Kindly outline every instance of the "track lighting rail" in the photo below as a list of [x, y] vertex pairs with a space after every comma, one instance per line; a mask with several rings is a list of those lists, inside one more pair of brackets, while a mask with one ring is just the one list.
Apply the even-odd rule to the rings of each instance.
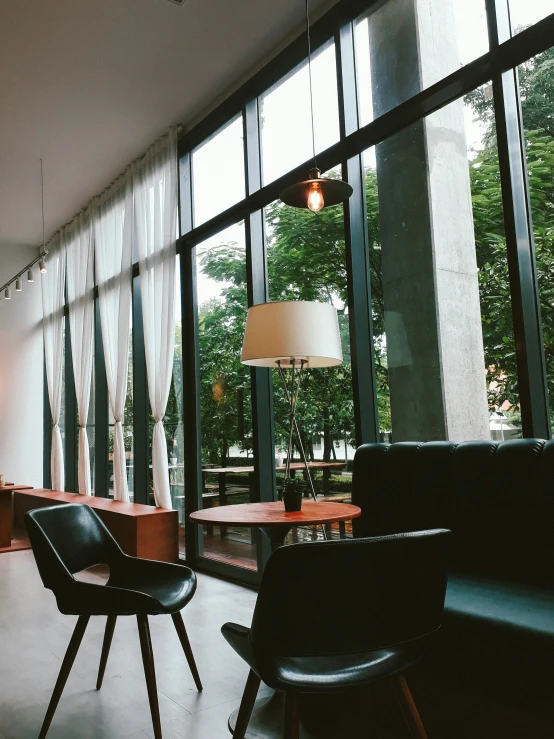
[[32, 275], [32, 268], [38, 263], [42, 263], [39, 268], [42, 273], [46, 272], [45, 258], [48, 254], [48, 250], [44, 250], [34, 259], [23, 268], [8, 281], [0, 287], [0, 293], [11, 286], [15, 282], [23, 276], [25, 272], [30, 273], [28, 276], [28, 281], [32, 283], [33, 279], [29, 279]]

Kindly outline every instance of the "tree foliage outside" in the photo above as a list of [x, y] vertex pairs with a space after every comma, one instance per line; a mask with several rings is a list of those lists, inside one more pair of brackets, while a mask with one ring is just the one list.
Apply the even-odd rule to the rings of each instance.
[[[489, 402], [492, 409], [509, 405], [517, 421], [519, 400], [506, 245], [504, 230], [493, 101], [487, 87], [482, 87], [466, 96], [476, 115], [485, 125], [483, 144], [470, 164], [470, 171], [484, 343], [489, 385]], [[519, 73], [534, 240], [547, 377], [550, 399], [551, 417], [554, 413], [554, 262], [554, 48], [521, 65]]]
[[[269, 291], [271, 300], [313, 300], [331, 303], [337, 307], [345, 362], [339, 367], [305, 373], [298, 407], [306, 447], [313, 456], [312, 441], [323, 434], [325, 459], [334, 453], [335, 442], [346, 440], [354, 445], [352, 386], [349, 343], [347, 287], [343, 210], [339, 207], [323, 209], [319, 214], [287, 207], [276, 201], [266, 209]], [[250, 370], [239, 362], [247, 308], [245, 247], [231, 241], [207, 250], [199, 258], [200, 269], [211, 279], [222, 284], [220, 295], [199, 306], [199, 328], [203, 462], [226, 464], [231, 446], [237, 445], [250, 454], [251, 448]], [[485, 131], [480, 149], [472, 153], [469, 163], [484, 346], [490, 410], [510, 407], [515, 417], [519, 402], [502, 201], [492, 97], [485, 86], [465, 97]], [[550, 396], [554, 395], [554, 153], [554, 48], [521, 66], [520, 79], [541, 309]], [[391, 429], [385, 334], [377, 173], [373, 167], [366, 167], [365, 178], [370, 272], [380, 427], [383, 432]], [[274, 373], [274, 412], [277, 446], [286, 447], [288, 410], [278, 378]], [[237, 413], [237, 397], [242, 392], [244, 400], [244, 415]]]

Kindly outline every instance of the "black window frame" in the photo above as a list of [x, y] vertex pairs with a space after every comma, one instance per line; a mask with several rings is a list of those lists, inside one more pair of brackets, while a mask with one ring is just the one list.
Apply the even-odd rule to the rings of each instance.
[[[367, 242], [362, 152], [484, 84], [492, 82], [495, 111], [521, 409], [523, 437], [551, 438], [542, 333], [517, 68], [524, 62], [551, 47], [554, 36], [554, 13], [514, 36], [510, 24], [508, 0], [485, 0], [490, 47], [488, 52], [363, 127], [359, 125], [354, 37], [356, 19], [381, 7], [386, 0], [343, 0], [328, 11], [310, 30], [314, 50], [333, 39], [335, 44], [339, 100], [340, 140], [317, 156], [322, 172], [338, 166], [355, 191], [344, 207], [356, 444], [379, 441]], [[196, 567], [252, 585], [257, 584], [270, 549], [262, 542], [258, 547], [258, 573], [203, 557], [198, 527], [190, 523], [188, 515], [202, 506], [200, 438], [199, 378], [195, 246], [240, 220], [245, 222], [249, 306], [268, 300], [264, 210], [287, 185], [304, 178], [312, 163], [308, 160], [269, 184], [262, 186], [259, 97], [306, 60], [307, 42], [305, 32], [199, 123], [181, 135], [178, 142], [180, 234], [176, 248], [180, 258], [183, 367], [183, 414], [185, 434], [185, 534], [186, 562]], [[244, 199], [197, 227], [193, 227], [192, 152], [239, 115], [243, 118], [246, 187]], [[254, 500], [275, 500], [275, 487], [272, 391], [270, 369], [252, 368], [252, 394], [255, 459]], [[135, 453], [135, 460], [143, 458], [143, 485], [135, 473], [135, 501], [148, 502], [148, 405], [145, 362], [140, 327], [140, 291], [137, 262], [133, 268], [134, 351], [133, 356]], [[96, 305], [95, 356], [96, 387], [95, 428], [97, 495], [107, 481], [108, 413], [101, 336]], [[76, 479], [76, 445], [68, 443], [77, 427], [70, 358], [66, 349], [66, 478], [69, 491]], [[50, 480], [51, 417], [45, 385], [44, 485]]]

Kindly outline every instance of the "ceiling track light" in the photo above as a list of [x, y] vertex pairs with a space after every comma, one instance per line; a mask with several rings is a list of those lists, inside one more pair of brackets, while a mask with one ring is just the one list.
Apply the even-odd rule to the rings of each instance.
[[315, 138], [311, 54], [311, 45], [309, 11], [309, 0], [306, 0], [305, 5], [308, 51], [308, 66], [310, 107], [312, 142], [313, 158], [314, 166], [308, 174], [308, 180], [293, 184], [282, 191], [279, 196], [282, 202], [290, 206], [298, 208], [307, 208], [316, 213], [323, 209], [323, 207], [336, 205], [348, 199], [353, 193], [352, 187], [346, 182], [339, 179], [327, 178], [322, 177], [317, 165], [315, 143]]
[[16, 274], [7, 282], [0, 286], [0, 296], [4, 290], [4, 296], [6, 300], [11, 300], [11, 286], [15, 281], [15, 290], [18, 292], [22, 291], [22, 278], [27, 271], [27, 280], [30, 284], [34, 282], [34, 275], [33, 268], [37, 263], [41, 274], [47, 273], [46, 259], [48, 252], [45, 247], [45, 231], [44, 208], [44, 193], [43, 170], [43, 164], [41, 158], [41, 177], [42, 211], [42, 226], [43, 248], [39, 255]]

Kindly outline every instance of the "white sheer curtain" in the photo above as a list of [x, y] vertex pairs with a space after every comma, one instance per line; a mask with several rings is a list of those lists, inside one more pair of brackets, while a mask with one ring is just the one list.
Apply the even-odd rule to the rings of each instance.
[[63, 368], [65, 283], [66, 267], [65, 250], [60, 249], [59, 236], [49, 244], [48, 272], [41, 274], [41, 282], [43, 313], [43, 324], [45, 359], [48, 393], [53, 425], [51, 455], [51, 485], [54, 490], [63, 491], [65, 486], [63, 444], [59, 425], [61, 408]]
[[177, 132], [173, 130], [152, 146], [144, 158], [132, 166], [135, 203], [135, 222], [139, 264], [146, 361], [149, 396], [153, 416], [155, 420], [152, 444], [152, 462], [154, 493], [157, 507], [172, 508], [169, 481], [167, 448], [162, 418], [165, 414], [171, 382], [174, 352], [175, 322], [176, 237], [177, 229]]
[[132, 252], [133, 194], [131, 173], [124, 176], [105, 194], [94, 200], [94, 227], [97, 283], [102, 336], [110, 407], [114, 420], [114, 445], [113, 468], [115, 500], [129, 501], [123, 429], [123, 424], [127, 387], [132, 288]]
[[92, 495], [89, 444], [86, 430], [89, 408], [92, 375], [94, 316], [94, 272], [91, 211], [90, 206], [86, 211], [82, 211], [70, 225], [61, 229], [61, 244], [66, 248], [67, 270], [67, 292], [72, 358], [77, 404], [79, 429], [78, 444], [78, 489], [80, 494]]

